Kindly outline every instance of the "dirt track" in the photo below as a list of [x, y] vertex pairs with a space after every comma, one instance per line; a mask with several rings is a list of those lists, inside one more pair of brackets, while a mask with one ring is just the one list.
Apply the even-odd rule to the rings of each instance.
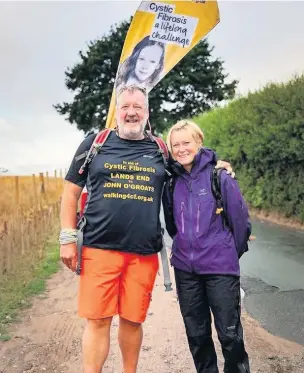
[[[36, 373], [40, 372], [81, 373], [81, 338], [84, 322], [76, 317], [77, 278], [68, 270], [64, 268], [48, 282], [47, 292], [35, 299], [32, 308], [23, 312], [22, 323], [12, 327], [12, 338], [9, 342], [0, 342], [0, 373]], [[177, 373], [194, 373], [195, 369], [187, 345], [183, 325], [174, 291], [165, 293], [162, 281], [162, 276], [158, 276], [150, 310], [144, 326], [144, 338], [138, 372]], [[304, 347], [270, 335], [264, 330], [252, 319], [244, 313], [243, 318], [247, 349], [250, 356], [252, 367], [252, 373], [304, 373]], [[108, 373], [121, 373], [120, 354], [116, 340], [118, 319], [114, 319], [112, 331], [112, 343], [109, 357], [103, 372]], [[222, 366], [222, 357], [219, 351], [220, 368]], [[218, 342], [216, 350], [220, 351]]]

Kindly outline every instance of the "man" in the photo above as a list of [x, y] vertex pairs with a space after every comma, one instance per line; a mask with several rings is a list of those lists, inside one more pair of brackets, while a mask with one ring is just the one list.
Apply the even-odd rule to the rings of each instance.
[[116, 116], [117, 130], [111, 133], [101, 150], [91, 162], [88, 170], [81, 174], [77, 173], [83, 162], [81, 155], [88, 151], [94, 139], [94, 135], [87, 137], [79, 147], [68, 172], [62, 200], [61, 215], [61, 243], [60, 254], [62, 260], [67, 267], [75, 272], [77, 257], [77, 250], [75, 240], [77, 203], [85, 184], [89, 192], [89, 199], [85, 214], [87, 222], [84, 231], [84, 244], [82, 256], [82, 271], [80, 277], [78, 305], [78, 316], [88, 319], [83, 338], [84, 373], [100, 373], [109, 352], [111, 322], [114, 315], [119, 315], [119, 345], [122, 353], [124, 373], [136, 373], [140, 349], [143, 337], [142, 324], [145, 321], [158, 268], [158, 253], [162, 247], [161, 226], [159, 217], [162, 191], [166, 175], [162, 157], [158, 150], [158, 145], [145, 135], [144, 129], [148, 119], [148, 98], [144, 89], [134, 86], [124, 88], [118, 92], [116, 104]]

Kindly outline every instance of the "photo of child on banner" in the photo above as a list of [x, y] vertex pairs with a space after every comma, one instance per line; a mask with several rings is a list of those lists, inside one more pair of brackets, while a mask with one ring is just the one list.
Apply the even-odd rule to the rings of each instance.
[[150, 35], [144, 38], [136, 45], [131, 54], [119, 68], [116, 80], [115, 87], [116, 91], [117, 91], [124, 86], [135, 85], [139, 85], [149, 91], [161, 80], [162, 76], [161, 74], [164, 67], [165, 45], [166, 44], [152, 40], [150, 40]]
[[125, 86], [134, 85], [138, 85], [150, 92], [195, 45], [219, 23], [219, 13], [217, 1], [196, 2], [198, 1], [142, 1], [137, 10], [133, 18], [128, 31], [123, 48], [117, 72], [107, 118], [106, 127], [115, 127], [114, 113], [115, 109], [115, 100], [117, 92]]

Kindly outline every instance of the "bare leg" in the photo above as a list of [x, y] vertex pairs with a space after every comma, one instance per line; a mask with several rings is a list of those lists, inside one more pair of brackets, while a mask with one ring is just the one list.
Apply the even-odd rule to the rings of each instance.
[[118, 332], [119, 344], [121, 350], [123, 361], [124, 373], [136, 373], [136, 372], [143, 335], [142, 325], [139, 323], [135, 323], [127, 320], [120, 317], [119, 334]]
[[83, 373], [101, 373], [102, 369], [107, 357], [109, 352], [110, 342], [110, 329], [111, 325], [112, 317], [99, 320], [87, 320], [87, 324], [83, 336], [83, 352], [84, 368]]

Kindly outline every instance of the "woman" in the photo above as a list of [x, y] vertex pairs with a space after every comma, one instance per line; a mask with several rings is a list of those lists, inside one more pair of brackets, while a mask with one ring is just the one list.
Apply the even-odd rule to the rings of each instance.
[[198, 373], [218, 373], [217, 358], [211, 332], [211, 309], [225, 361], [224, 373], [250, 373], [248, 356], [244, 347], [243, 332], [240, 317], [240, 274], [239, 259], [244, 252], [248, 250], [247, 242], [250, 235], [251, 227], [248, 210], [236, 181], [224, 172], [221, 173], [220, 181], [223, 211], [219, 210], [212, 192], [211, 181], [212, 170], [216, 162], [216, 154], [211, 150], [203, 147], [204, 134], [195, 123], [188, 121], [180, 121], [171, 128], [168, 134], [167, 143], [174, 161], [172, 165], [174, 180], [169, 180], [165, 187], [163, 201], [167, 230], [173, 239], [171, 264], [174, 268], [178, 298], [190, 349]]
[[158, 82], [161, 78], [161, 73], [164, 66], [165, 44], [155, 41], [149, 39], [148, 35], [138, 43], [133, 50], [131, 56], [127, 58], [125, 62], [121, 65], [119, 69], [115, 86], [118, 89], [125, 85], [129, 86], [134, 84], [143, 87], [149, 92]]

